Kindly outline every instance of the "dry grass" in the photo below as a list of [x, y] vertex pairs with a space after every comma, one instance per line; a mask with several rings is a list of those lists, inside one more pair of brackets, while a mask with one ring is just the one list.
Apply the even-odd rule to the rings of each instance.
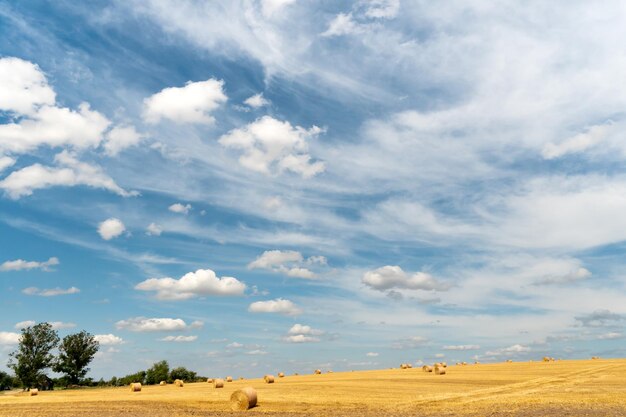
[[405, 370], [401, 369], [346, 372], [318, 375], [302, 375], [281, 379], [280, 383], [267, 384], [261, 379], [252, 379], [230, 383], [227, 388], [215, 390], [206, 383], [189, 383], [182, 391], [173, 385], [161, 386], [143, 386], [140, 393], [130, 393], [128, 387], [42, 392], [31, 398], [25, 393], [12, 393], [0, 395], [0, 417], [68, 417], [72, 416], [109, 417], [126, 415], [160, 417], [179, 417], [220, 415], [231, 408], [230, 398], [234, 391], [250, 386], [257, 390], [259, 405], [247, 413], [271, 415], [313, 415], [318, 416], [359, 415], [431, 416], [474, 415], [591, 415], [595, 416], [626, 415], [626, 360], [595, 359], [586, 361], [528, 362], [485, 364], [478, 366], [449, 366], [445, 375], [440, 377], [417, 369]]

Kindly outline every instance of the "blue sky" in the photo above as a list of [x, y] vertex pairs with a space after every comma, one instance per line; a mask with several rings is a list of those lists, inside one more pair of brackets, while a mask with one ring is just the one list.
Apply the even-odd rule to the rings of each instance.
[[623, 356], [626, 213], [625, 143], [626, 63], [623, 52], [625, 7], [619, 2], [527, 2], [458, 2], [257, 0], [216, 2], [150, 0], [88, 2], [53, 1], [0, 2], [0, 368], [4, 368], [20, 327], [29, 322], [52, 321], [62, 335], [82, 329], [97, 335], [103, 346], [91, 369], [94, 378], [131, 373], [163, 358], [208, 375], [256, 376], [270, 371], [345, 370], [396, 366], [402, 362], [523, 360], [545, 356], [572, 358]]

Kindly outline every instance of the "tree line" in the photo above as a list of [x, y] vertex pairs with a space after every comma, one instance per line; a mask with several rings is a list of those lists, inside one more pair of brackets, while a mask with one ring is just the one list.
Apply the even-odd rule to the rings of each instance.
[[[151, 368], [118, 378], [114, 377], [107, 381], [101, 379], [96, 382], [91, 378], [86, 377], [89, 370], [89, 366], [99, 349], [99, 344], [93, 335], [83, 330], [77, 333], [68, 335], [61, 339], [49, 323], [40, 323], [22, 329], [17, 349], [9, 355], [10, 359], [7, 365], [14, 373], [13, 377], [5, 372], [0, 372], [0, 390], [15, 388], [21, 388], [25, 390], [36, 388], [44, 390], [51, 389], [55, 386], [67, 387], [88, 386], [121, 386], [136, 382], [150, 385], [159, 383], [163, 381], [171, 382], [177, 379], [191, 382], [206, 379], [183, 367], [178, 367], [170, 370], [168, 361], [161, 361], [154, 364]], [[50, 378], [47, 373], [48, 369], [62, 376], [56, 378]]]

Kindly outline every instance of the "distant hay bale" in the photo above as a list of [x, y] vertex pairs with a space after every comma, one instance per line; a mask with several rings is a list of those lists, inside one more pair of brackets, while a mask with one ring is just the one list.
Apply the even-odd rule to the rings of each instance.
[[441, 365], [445, 368], [447, 368], [447, 363], [446, 362], [442, 362]]
[[508, 363], [512, 363], [514, 361], [510, 359], [509, 359], [505, 361]]
[[327, 373], [333, 373], [333, 371], [332, 370], [328, 370]]
[[32, 396], [37, 396], [39, 391], [38, 390], [37, 388], [33, 388], [29, 389], [29, 395]]
[[233, 382], [233, 380], [232, 376], [227, 376], [226, 378], [226, 382]]
[[408, 369], [412, 368], [412, 364], [411, 363], [408, 363], [406, 364], [407, 368], [410, 368]]
[[264, 376], [264, 381], [269, 384], [274, 383], [275, 381], [275, 377], [273, 375], [269, 375], [269, 374]]
[[207, 383], [208, 383], [212, 384], [214, 380], [213, 378], [209, 378], [207, 379]]
[[313, 372], [316, 374], [320, 374], [323, 372], [319, 369], [317, 369]]
[[168, 385], [167, 384], [167, 382], [165, 381], [160, 381], [159, 385], [162, 386]]
[[214, 379], [213, 384], [214, 388], [223, 388], [224, 386], [224, 380], [222, 379]]
[[446, 368], [445, 368], [442, 366], [436, 366], [435, 365], [434, 370], [435, 375], [445, 375], [446, 373]]
[[244, 377], [239, 377], [239, 380], [244, 380]]
[[596, 360], [600, 359], [599, 356], [592, 356], [591, 360], [592, 358], [592, 360]]
[[461, 362], [462, 367], [463, 366], [466, 366], [467, 364], [467, 362]]
[[476, 364], [476, 365], [481, 363], [479, 361], [475, 361], [474, 364]]
[[407, 364], [403, 363], [400, 365], [400, 369], [406, 369], [408, 368]]
[[297, 376], [300, 374], [297, 372], [293, 374], [295, 375], [293, 376]]
[[550, 357], [544, 356], [543, 359], [544, 362], [548, 362], [550, 361]]
[[243, 411], [247, 410], [256, 406], [257, 402], [257, 393], [255, 389], [251, 387], [247, 387], [236, 391], [232, 394], [230, 399], [231, 403], [231, 409], [234, 411]]
[[177, 379], [174, 381], [174, 385], [178, 387], [184, 387], [184, 383], [183, 380]]
[[433, 368], [431, 366], [425, 365], [422, 368], [423, 372], [432, 372], [433, 370]]
[[281, 378], [285, 377], [285, 374], [283, 372], [279, 372], [278, 375], [279, 378]]
[[133, 392], [140, 392], [142, 388], [142, 384], [140, 383], [131, 383], [130, 386], [130, 391]]

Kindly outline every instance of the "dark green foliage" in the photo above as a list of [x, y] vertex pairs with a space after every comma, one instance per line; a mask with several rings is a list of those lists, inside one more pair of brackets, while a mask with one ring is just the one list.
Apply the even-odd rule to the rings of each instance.
[[59, 354], [58, 359], [54, 365], [53, 370], [60, 373], [65, 374], [69, 385], [78, 385], [85, 376], [89, 370], [88, 366], [97, 352], [100, 344], [96, 341], [94, 336], [85, 331], [64, 337], [59, 347]]
[[116, 380], [116, 386], [123, 386], [128, 385], [131, 383], [139, 382], [140, 383], [145, 384], [146, 371], [139, 371], [139, 372], [125, 376]]
[[145, 383], [149, 385], [153, 385], [158, 384], [162, 381], [167, 381], [169, 378], [169, 364], [164, 360], [153, 364], [153, 366], [146, 371]]
[[181, 379], [181, 380], [191, 382], [196, 380], [197, 373], [192, 371], [190, 371], [183, 367], [179, 367], [174, 369], [170, 372], [170, 380]]
[[13, 386], [14, 378], [8, 374], [0, 371], [0, 390], [8, 390], [12, 388]]
[[59, 338], [56, 332], [49, 323], [40, 323], [33, 326], [22, 329], [18, 349], [10, 354], [11, 358], [8, 365], [15, 373], [21, 382], [24, 388], [31, 388], [38, 387], [45, 377], [45, 370], [51, 367], [54, 363], [54, 357], [51, 352], [58, 344]]

